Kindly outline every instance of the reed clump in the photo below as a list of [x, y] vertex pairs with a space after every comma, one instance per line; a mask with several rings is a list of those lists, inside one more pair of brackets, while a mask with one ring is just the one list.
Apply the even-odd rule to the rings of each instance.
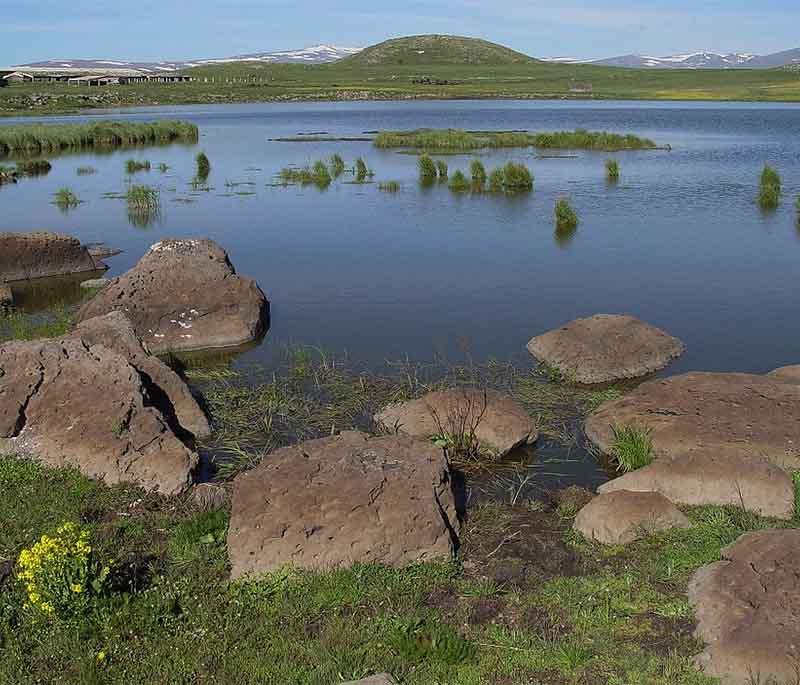
[[97, 169], [91, 166], [82, 166], [76, 168], [76, 175], [81, 176], [93, 175], [97, 173]]
[[195, 158], [196, 164], [196, 177], [203, 181], [207, 179], [211, 170], [211, 165], [207, 156], [204, 152], [200, 152]]
[[128, 189], [126, 197], [128, 215], [129, 219], [134, 226], [145, 227], [153, 223], [160, 215], [161, 206], [160, 199], [160, 194], [158, 190], [152, 187], [144, 185], [133, 185]]
[[300, 186], [315, 185], [321, 189], [327, 188], [332, 183], [332, 178], [328, 168], [324, 161], [318, 160], [312, 166], [308, 166], [301, 168], [286, 167], [281, 170], [280, 177], [282, 184], [287, 185], [302, 185]]
[[780, 198], [782, 187], [782, 181], [779, 173], [771, 166], [765, 165], [762, 171], [760, 179], [759, 202], [760, 207], [765, 210], [773, 210], [777, 208], [780, 202]]
[[46, 175], [51, 171], [52, 167], [48, 160], [38, 159], [40, 160], [34, 160], [18, 161], [16, 164], [16, 171], [19, 176], [25, 176], [32, 177]]
[[472, 159], [470, 166], [470, 173], [473, 183], [482, 186], [486, 183], [487, 177], [487, 173], [483, 164], [479, 159]]
[[125, 169], [127, 174], [131, 175], [141, 171], [145, 171], [149, 172], [151, 168], [151, 163], [147, 160], [142, 160], [128, 159], [125, 164]]
[[463, 171], [457, 169], [451, 177], [449, 181], [449, 187], [451, 191], [458, 192], [465, 192], [470, 190], [470, 183]]
[[430, 183], [436, 179], [437, 175], [437, 168], [433, 159], [429, 155], [425, 154], [419, 157], [418, 164], [419, 176], [421, 181]]
[[448, 164], [443, 160], [437, 160], [436, 165], [437, 173], [439, 181], [446, 181], [448, 177], [449, 171]]
[[80, 204], [80, 200], [71, 189], [64, 187], [56, 192], [53, 203], [60, 209], [63, 211], [67, 211], [76, 207]]
[[508, 162], [503, 169], [504, 181], [504, 188], [506, 192], [515, 192], [532, 190], [534, 181], [533, 176], [530, 171], [525, 165], [520, 163]]
[[578, 224], [578, 217], [568, 198], [561, 197], [556, 200], [554, 211], [556, 229], [562, 231], [575, 229]]
[[385, 192], [389, 192], [394, 193], [398, 192], [401, 188], [401, 184], [397, 181], [388, 181], [386, 182], [382, 182], [378, 185], [378, 189]]
[[605, 162], [607, 179], [612, 182], [615, 182], [619, 180], [620, 172], [618, 160], [610, 159]]
[[366, 163], [363, 159], [359, 157], [356, 161], [355, 166], [355, 176], [356, 182], [361, 183], [365, 182], [367, 178], [371, 178], [374, 174], [370, 171]]

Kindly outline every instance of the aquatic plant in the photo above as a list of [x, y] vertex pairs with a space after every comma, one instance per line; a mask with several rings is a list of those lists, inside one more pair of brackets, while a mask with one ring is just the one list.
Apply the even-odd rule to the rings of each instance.
[[92, 175], [97, 173], [97, 169], [91, 166], [82, 166], [76, 168], [76, 175], [81, 176]]
[[429, 155], [424, 154], [419, 157], [418, 165], [420, 180], [424, 182], [431, 182], [437, 177], [437, 168], [435, 163]]
[[436, 164], [437, 174], [440, 181], [445, 181], [448, 177], [449, 170], [447, 163], [443, 160], [437, 160], [435, 164]]
[[365, 181], [368, 177], [373, 175], [368, 168], [364, 160], [360, 157], [356, 160], [355, 169], [355, 173], [356, 181], [360, 183]]
[[452, 176], [449, 181], [449, 187], [451, 191], [458, 192], [467, 192], [470, 188], [470, 184], [465, 174], [461, 170], [457, 170]]
[[345, 170], [345, 164], [342, 157], [338, 154], [334, 154], [331, 158], [330, 165], [330, 173], [334, 178], [338, 178]]
[[312, 170], [312, 174], [314, 179], [314, 183], [319, 187], [327, 187], [332, 181], [331, 175], [326, 165], [323, 161], [319, 160], [314, 163]]
[[766, 164], [762, 171], [760, 179], [759, 202], [760, 207], [764, 210], [771, 210], [775, 209], [779, 206], [782, 184], [781, 178], [777, 170]]
[[383, 182], [378, 185], [378, 189], [382, 191], [389, 192], [398, 192], [401, 187], [400, 183], [397, 181], [386, 181], [388, 182]]
[[295, 184], [304, 185], [315, 185], [321, 189], [327, 188], [333, 180], [325, 162], [319, 160], [314, 163], [312, 167], [307, 166], [299, 169], [290, 167], [286, 167], [281, 170], [280, 175], [281, 182], [285, 185], [291, 185]]
[[80, 201], [76, 195], [67, 187], [63, 187], [56, 192], [53, 203], [63, 211], [67, 211], [76, 207], [80, 204]]
[[633, 425], [620, 425], [612, 424], [613, 442], [612, 451], [618, 465], [618, 470], [622, 472], [630, 472], [648, 465], [653, 461], [653, 448], [650, 430]]
[[151, 166], [150, 162], [146, 160], [142, 161], [137, 160], [133, 159], [128, 159], [125, 164], [125, 169], [127, 174], [133, 174], [142, 171], [150, 171]]
[[199, 179], [204, 180], [209, 176], [211, 169], [210, 161], [204, 152], [200, 152], [195, 158], [196, 164], [196, 174]]
[[158, 166], [158, 168], [161, 173], [165, 173], [169, 170], [169, 166], [165, 163], [161, 162]]
[[483, 163], [478, 159], [473, 159], [470, 164], [470, 173], [473, 183], [483, 186], [487, 179], [487, 174]]
[[128, 217], [133, 226], [146, 227], [152, 224], [160, 215], [161, 208], [159, 191], [149, 186], [141, 185], [134, 185], [128, 189], [126, 197]]
[[199, 132], [196, 125], [181, 121], [166, 120], [146, 123], [102, 121], [93, 123], [45, 125], [39, 124], [25, 124], [0, 127], [0, 155], [15, 153], [37, 154], [44, 152], [55, 152], [68, 149], [129, 147], [178, 141], [194, 142], [198, 140]]
[[505, 176], [502, 168], [496, 168], [491, 171], [488, 180], [488, 188], [490, 192], [502, 192], [505, 184]]
[[556, 200], [554, 211], [556, 228], [561, 230], [574, 229], [578, 223], [578, 217], [568, 198], [563, 197]]
[[52, 167], [49, 161], [45, 160], [28, 160], [24, 161], [18, 161], [16, 164], [16, 171], [19, 176], [35, 176], [46, 175], [51, 171]]
[[618, 181], [620, 173], [619, 170], [619, 165], [618, 161], [613, 159], [608, 159], [605, 164], [607, 177], [609, 181]]
[[527, 167], [520, 163], [508, 162], [505, 166], [503, 171], [504, 177], [504, 188], [506, 192], [513, 192], [529, 190], [533, 189], [533, 176]]
[[767, 164], [766, 163], [761, 173], [760, 182], [760, 186], [776, 186], [781, 189], [782, 181], [779, 172], [773, 167]]
[[585, 129], [577, 129], [573, 131], [565, 131], [549, 133], [540, 133], [533, 136], [532, 143], [534, 147], [550, 149], [578, 149], [614, 151], [625, 150], [652, 149], [656, 147], [655, 143], [649, 139], [636, 136], [632, 134], [618, 134], [601, 131], [592, 132]]

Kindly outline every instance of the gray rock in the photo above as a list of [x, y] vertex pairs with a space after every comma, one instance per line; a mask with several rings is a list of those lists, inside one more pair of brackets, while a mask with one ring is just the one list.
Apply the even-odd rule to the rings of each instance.
[[796, 682], [797, 670], [800, 665], [800, 529], [781, 529], [747, 533], [722, 552], [722, 560], [699, 569], [690, 582], [688, 592], [690, 602], [695, 610], [697, 622], [696, 636], [706, 644], [706, 648], [696, 659], [696, 664], [706, 675], [720, 678], [723, 685], [746, 685]]
[[674, 359], [680, 356], [685, 348], [682, 342], [659, 329], [631, 316], [621, 315], [598, 314], [588, 318], [574, 320], [563, 327], [533, 338], [528, 343], [528, 349], [534, 357], [556, 368], [572, 381], [584, 384], [594, 384], [644, 376], [664, 368]]
[[636, 492], [621, 490], [597, 496], [579, 511], [572, 527], [586, 538], [605, 544], [626, 544], [661, 531], [672, 528], [687, 528], [691, 526], [689, 519], [664, 496], [655, 492]]
[[130, 319], [137, 334], [153, 353], [238, 346], [256, 339], [264, 333], [268, 324], [268, 301], [253, 280], [236, 275], [226, 253], [213, 240], [166, 240], [153, 245], [134, 268], [117, 278], [82, 307], [77, 318], [81, 321], [117, 310], [121, 311]]
[[92, 258], [87, 249], [77, 239], [70, 236], [45, 232], [19, 233], [0, 233], [0, 280], [12, 281], [32, 279], [51, 276], [98, 271], [107, 268], [103, 263]]
[[440, 434], [443, 430], [451, 433], [474, 429], [476, 438], [485, 446], [502, 456], [518, 446], [535, 442], [538, 436], [535, 420], [514, 400], [495, 391], [470, 388], [459, 388], [450, 390], [430, 393], [419, 399], [390, 405], [373, 417], [378, 425], [391, 432], [399, 431], [414, 437], [429, 438]]
[[313, 569], [326, 569], [361, 562], [399, 566], [452, 555], [457, 521], [449, 470], [442, 451], [429, 442], [401, 436], [371, 438], [359, 432], [347, 432], [340, 435], [307, 442], [274, 451], [254, 469], [235, 478], [231, 518], [227, 542], [233, 578], [273, 571], [287, 565]]
[[87, 290], [94, 289], [101, 289], [105, 287], [111, 283], [111, 280], [106, 278], [99, 278], [95, 279], [91, 279], [84, 281], [80, 283], [80, 287]]

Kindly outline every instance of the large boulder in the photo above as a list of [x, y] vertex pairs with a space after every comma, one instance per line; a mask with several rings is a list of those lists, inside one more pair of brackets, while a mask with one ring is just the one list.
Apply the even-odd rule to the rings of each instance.
[[314, 440], [272, 452], [254, 469], [238, 476], [234, 482], [231, 519], [227, 540], [233, 578], [272, 571], [287, 565], [313, 569], [324, 569], [361, 562], [400, 565], [452, 555], [457, 521], [448, 465], [441, 450], [429, 442], [402, 436], [372, 438], [359, 432], [347, 432], [337, 436]]
[[655, 492], [636, 492], [621, 490], [596, 496], [579, 511], [572, 527], [586, 538], [605, 544], [626, 544], [666, 529], [691, 527], [689, 519], [664, 496]]
[[[98, 333], [99, 325], [83, 337], [80, 332], [58, 339], [6, 343], [0, 347], [0, 451], [34, 457], [51, 466], [75, 466], [88, 476], [103, 479], [109, 483], [132, 482], [167, 495], [182, 493], [190, 486], [198, 457], [181, 439], [182, 434], [170, 395], [178, 397], [167, 374], [142, 358], [140, 353], [129, 355], [122, 340], [106, 345]], [[158, 386], [155, 379], [160, 378], [167, 383], [167, 389]]]
[[194, 437], [204, 437], [210, 434], [211, 429], [208, 417], [199, 405], [185, 382], [171, 369], [156, 357], [149, 355], [136, 335], [130, 322], [122, 313], [116, 311], [103, 316], [93, 318], [78, 324], [74, 333], [90, 345], [102, 345], [120, 354], [139, 372], [148, 388], [148, 394], [159, 406], [162, 413], [176, 432], [187, 431]]
[[418, 438], [430, 438], [439, 434], [473, 430], [479, 442], [500, 456], [504, 455], [518, 446], [535, 442], [538, 436], [535, 420], [527, 413], [521, 405], [509, 397], [492, 390], [482, 390], [471, 388], [457, 388], [451, 390], [432, 392], [419, 399], [389, 405], [374, 417], [378, 425], [391, 432], [398, 431]]
[[789, 366], [781, 367], [767, 374], [772, 379], [800, 385], [800, 365], [793, 365]]
[[619, 490], [659, 492], [673, 502], [688, 505], [741, 506], [762, 516], [790, 519], [794, 515], [795, 495], [792, 479], [786, 471], [765, 459], [757, 457], [744, 457], [736, 455], [720, 456], [712, 450], [682, 455], [674, 458], [662, 458], [647, 466], [619, 477], [600, 486], [597, 492], [608, 493]]
[[254, 280], [237, 275], [224, 250], [211, 240], [163, 240], [152, 246], [133, 269], [114, 279], [79, 311], [78, 319], [82, 321], [114, 311], [122, 311], [130, 319], [137, 334], [154, 354], [171, 351], [232, 347], [256, 340], [264, 333], [268, 324], [268, 302]]
[[12, 281], [33, 279], [43, 277], [98, 271], [108, 268], [98, 259], [94, 259], [86, 248], [74, 237], [46, 232], [18, 233], [0, 233], [0, 280]]
[[755, 683], [795, 683], [800, 665], [800, 530], [766, 530], [745, 534], [722, 552], [722, 560], [697, 570], [689, 585], [689, 601], [695, 610], [697, 622], [696, 636], [708, 645], [695, 661], [704, 673], [721, 679], [723, 685], [751, 685]]
[[654, 453], [657, 458], [674, 458], [690, 454], [723, 460], [736, 457], [746, 459], [763, 458], [787, 470], [800, 469], [800, 386], [759, 375], [692, 372], [662, 380], [647, 381], [629, 394], [601, 405], [586, 421], [585, 432], [590, 441], [606, 454], [612, 454], [614, 444], [613, 425], [635, 425], [650, 431]]
[[563, 327], [530, 339], [527, 348], [534, 357], [556, 368], [569, 379], [581, 384], [595, 384], [645, 376], [664, 368], [674, 359], [680, 356], [685, 348], [682, 342], [663, 331], [632, 316], [622, 315], [598, 314], [588, 318], [574, 320]]

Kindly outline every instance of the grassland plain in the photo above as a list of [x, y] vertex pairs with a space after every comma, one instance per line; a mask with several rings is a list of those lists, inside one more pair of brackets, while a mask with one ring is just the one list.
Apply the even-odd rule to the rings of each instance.
[[[188, 71], [195, 81], [182, 84], [143, 84], [97, 88], [68, 86], [64, 84], [16, 84], [0, 90], [0, 115], [37, 115], [79, 111], [87, 108], [241, 102], [427, 99], [554, 99], [732, 101], [800, 101], [800, 74], [782, 69], [760, 70], [638, 70], [586, 65], [553, 64], [534, 60], [498, 63], [453, 63], [449, 61], [374, 63], [349, 59], [325, 65], [235, 64], [200, 67]], [[576, 84], [592, 84], [591, 92], [577, 92]]]

